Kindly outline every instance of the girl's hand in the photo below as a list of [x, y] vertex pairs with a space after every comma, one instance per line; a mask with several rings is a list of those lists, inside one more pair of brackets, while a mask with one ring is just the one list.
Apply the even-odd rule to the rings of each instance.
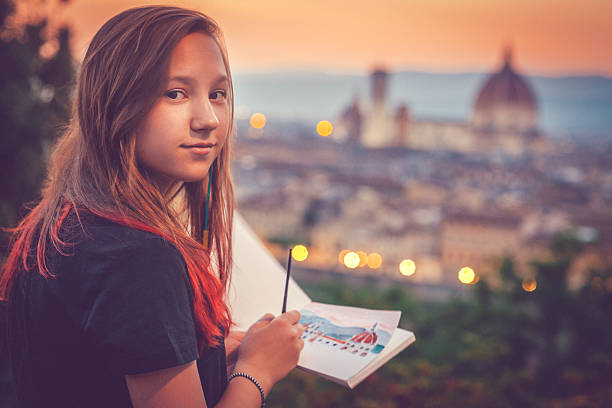
[[304, 343], [301, 337], [304, 332], [304, 327], [298, 323], [301, 317], [299, 311], [293, 310], [276, 317], [268, 313], [250, 327], [246, 333], [239, 348], [238, 360], [235, 366], [235, 371], [243, 371], [253, 376], [261, 385], [267, 395], [273, 385], [288, 374], [297, 364]]
[[241, 342], [247, 331], [239, 330], [231, 330], [228, 335], [225, 339], [226, 359], [227, 363], [227, 369], [228, 377], [233, 371], [238, 358], [238, 353]]

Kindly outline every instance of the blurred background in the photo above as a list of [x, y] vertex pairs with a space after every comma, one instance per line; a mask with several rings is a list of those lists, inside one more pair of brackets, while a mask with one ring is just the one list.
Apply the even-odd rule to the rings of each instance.
[[[400, 326], [416, 333], [416, 342], [352, 391], [297, 370], [274, 388], [267, 402], [271, 407], [516, 407], [612, 407], [612, 46], [612, 4], [609, 0], [421, 1], [218, 1], [169, 2], [201, 10], [215, 18], [224, 30], [235, 82], [237, 133], [234, 171], [239, 211], [282, 264], [288, 247], [294, 247], [294, 277], [314, 301], [403, 311]], [[14, 226], [28, 204], [37, 201], [49, 148], [68, 119], [75, 75], [90, 38], [107, 19], [127, 8], [148, 3], [137, 1], [86, 1], [0, 0], [0, 120], [1, 142], [0, 227]], [[4, 350], [0, 355], [0, 406], [15, 407]], [[7, 235], [2, 235], [2, 256], [6, 253]]]

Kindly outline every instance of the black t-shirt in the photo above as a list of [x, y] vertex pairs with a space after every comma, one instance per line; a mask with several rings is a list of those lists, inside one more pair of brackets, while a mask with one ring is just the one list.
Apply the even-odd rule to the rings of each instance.
[[168, 241], [154, 234], [119, 225], [95, 216], [81, 217], [87, 233], [77, 233], [75, 246], [66, 250], [71, 256], [59, 255], [51, 244], [47, 246], [49, 268], [58, 278], [45, 279], [36, 269], [21, 275], [10, 301], [8, 313], [9, 353], [17, 395], [21, 407], [132, 407], [124, 375], [148, 372], [196, 361], [207, 405], [212, 406], [218, 402], [227, 385], [225, 348], [223, 342], [216, 348], [208, 348], [199, 356], [193, 315], [192, 292], [185, 263], [179, 251]]

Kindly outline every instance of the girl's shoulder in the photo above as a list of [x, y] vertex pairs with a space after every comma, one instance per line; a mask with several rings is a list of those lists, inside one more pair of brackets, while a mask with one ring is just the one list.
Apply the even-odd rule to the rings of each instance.
[[57, 279], [45, 280], [44, 285], [62, 299], [72, 299], [81, 306], [93, 303], [91, 296], [110, 295], [135, 299], [135, 294], [121, 295], [129, 288], [139, 287], [146, 292], [155, 292], [160, 288], [173, 288], [176, 292], [190, 290], [186, 264], [179, 250], [168, 240], [156, 234], [116, 223], [95, 215], [79, 213], [80, 222], [70, 217], [66, 217], [66, 226], [62, 228], [61, 238], [67, 245], [60, 251], [53, 247], [48, 247], [53, 253], [49, 260], [51, 268]]
[[120, 224], [89, 212], [80, 212], [76, 214], [72, 211], [67, 217], [61, 229], [60, 237], [67, 245], [59, 251], [54, 248], [55, 255], [61, 257], [60, 262], [65, 266], [71, 265], [78, 267], [86, 265], [88, 270], [95, 269], [96, 265], [101, 264], [116, 263], [117, 261], [132, 262], [134, 257], [139, 259], [148, 258], [169, 258], [176, 266], [186, 267], [183, 257], [174, 244], [160, 235], [147, 231]]
[[58, 276], [58, 285], [67, 284], [69, 288], [90, 291], [92, 284], [96, 287], [95, 292], [112, 287], [121, 287], [129, 283], [145, 286], [156, 285], [167, 285], [169, 280], [176, 282], [181, 286], [188, 285], [187, 265], [182, 255], [173, 243], [157, 234], [123, 225], [92, 214], [80, 214], [77, 216], [67, 217], [60, 234], [65, 246], [59, 249], [51, 246], [50, 266]]

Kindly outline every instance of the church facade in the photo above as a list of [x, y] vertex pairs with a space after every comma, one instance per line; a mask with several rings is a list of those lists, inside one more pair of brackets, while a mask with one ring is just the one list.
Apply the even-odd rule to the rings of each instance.
[[511, 49], [507, 48], [504, 52], [503, 62], [501, 68], [489, 75], [479, 90], [473, 106], [470, 118], [466, 122], [446, 121], [429, 121], [413, 119], [407, 104], [402, 104], [394, 108], [389, 106], [387, 95], [387, 85], [389, 73], [382, 69], [376, 69], [370, 74], [371, 90], [371, 98], [368, 108], [362, 110], [357, 99], [338, 117], [336, 129], [340, 138], [372, 148], [400, 146], [422, 150], [438, 150], [443, 149], [462, 152], [494, 152], [512, 156], [549, 151], [550, 145], [538, 127], [538, 106], [535, 94], [527, 82], [516, 70], [513, 65]]

